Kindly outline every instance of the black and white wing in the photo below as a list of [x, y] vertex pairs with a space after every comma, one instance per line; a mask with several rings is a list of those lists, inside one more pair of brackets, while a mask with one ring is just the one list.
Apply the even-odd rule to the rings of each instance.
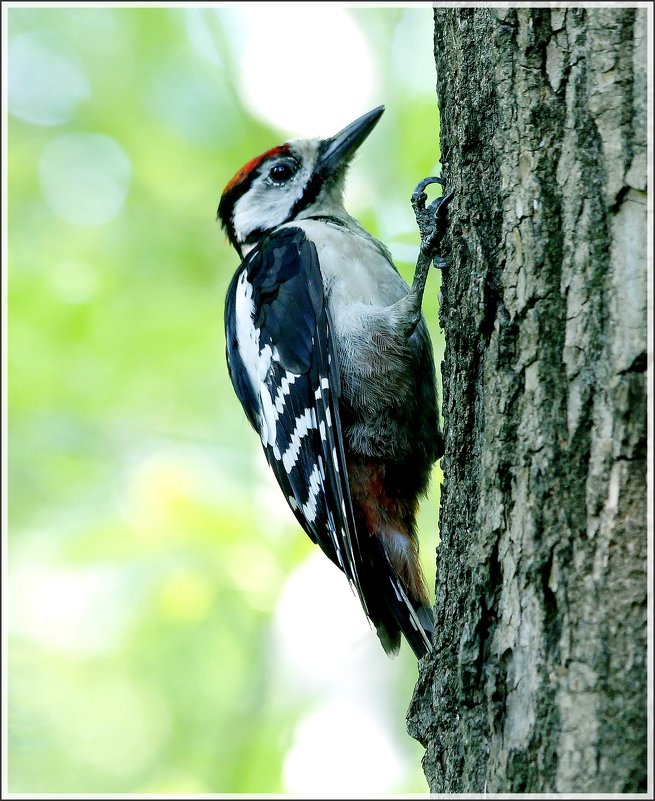
[[300, 228], [284, 227], [265, 238], [248, 254], [229, 286], [225, 314], [227, 357], [231, 380], [248, 418], [259, 435], [269, 463], [288, 502], [304, 530], [343, 571], [355, 589], [387, 652], [396, 652], [401, 630], [419, 657], [430, 648], [429, 625], [409, 598], [390, 564], [379, 538], [356, 530], [339, 414], [340, 381], [334, 340], [316, 248]]
[[352, 510], [338, 411], [339, 380], [329, 317], [325, 303], [323, 283], [315, 247], [299, 228], [283, 228], [267, 238], [247, 256], [228, 289], [225, 317], [228, 367], [233, 385], [251, 423], [260, 436], [269, 463], [295, 515], [307, 533], [346, 574], [356, 588], [366, 612], [358, 575], [362, 562]]

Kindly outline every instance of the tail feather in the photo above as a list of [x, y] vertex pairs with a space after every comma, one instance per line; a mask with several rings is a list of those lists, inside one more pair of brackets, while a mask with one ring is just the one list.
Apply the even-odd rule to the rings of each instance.
[[368, 614], [375, 627], [381, 643], [386, 653], [391, 656], [397, 654], [400, 645], [401, 635], [405, 637], [417, 658], [422, 658], [431, 648], [434, 625], [432, 610], [424, 601], [410, 598], [402, 583], [396, 574], [380, 541], [371, 537], [370, 542], [374, 565], [364, 574], [368, 577], [375, 577], [376, 584], [363, 587], [364, 593], [367, 599]]
[[[432, 636], [434, 630], [432, 612], [429, 607], [423, 605], [414, 609], [414, 615], [408, 614], [406, 608], [395, 608], [391, 610], [392, 615], [380, 621], [375, 623], [378, 637], [386, 653], [390, 656], [394, 656], [399, 652], [402, 633], [418, 659], [426, 655], [431, 649]], [[416, 626], [416, 620], [420, 622]]]

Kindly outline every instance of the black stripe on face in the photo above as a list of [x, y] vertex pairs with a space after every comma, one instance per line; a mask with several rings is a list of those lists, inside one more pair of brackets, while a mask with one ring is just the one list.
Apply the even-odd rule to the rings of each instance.
[[316, 166], [309, 181], [302, 195], [294, 205], [286, 221], [289, 221], [296, 218], [299, 213], [316, 201], [326, 181], [337, 176], [340, 171], [333, 173], [326, 173], [320, 167], [323, 155], [330, 141], [325, 139], [319, 146], [316, 156]]
[[310, 205], [315, 202], [323, 186], [323, 178], [315, 172], [310, 179], [302, 195], [294, 205], [286, 221], [287, 222], [296, 218], [298, 214]]
[[257, 244], [262, 237], [273, 229], [268, 229], [256, 228], [248, 234], [248, 235], [238, 247], [235, 245], [240, 252], [240, 245], [253, 245]]
[[241, 246], [237, 239], [233, 219], [235, 206], [237, 202], [247, 191], [250, 187], [255, 177], [255, 172], [249, 176], [248, 180], [236, 185], [222, 195], [217, 211], [217, 217], [231, 244], [238, 253], [240, 258], [243, 258]]

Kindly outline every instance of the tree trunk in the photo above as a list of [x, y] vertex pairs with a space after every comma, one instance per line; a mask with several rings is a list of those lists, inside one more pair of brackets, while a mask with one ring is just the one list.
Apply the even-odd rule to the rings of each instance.
[[435, 649], [423, 662], [408, 718], [410, 733], [425, 746], [424, 768], [431, 792], [646, 792], [646, 623], [646, 429], [647, 295], [646, 272], [646, 8], [435, 8], [435, 53], [441, 121], [443, 176], [456, 195], [449, 208], [448, 239], [452, 258], [443, 273], [441, 320], [447, 341], [442, 371], [446, 446], [438, 554]]

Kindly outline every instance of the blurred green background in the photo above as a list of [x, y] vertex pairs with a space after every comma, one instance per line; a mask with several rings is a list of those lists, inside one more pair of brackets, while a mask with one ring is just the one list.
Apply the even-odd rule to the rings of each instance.
[[[400, 270], [411, 281], [418, 238], [409, 199], [416, 182], [437, 169], [438, 141], [431, 8], [344, 8], [334, 4], [275, 4], [226, 7], [6, 7], [8, 246], [8, 582], [5, 595], [8, 648], [8, 788], [11, 792], [172, 794], [292, 792], [298, 794], [427, 792], [420, 764], [423, 749], [405, 732], [405, 715], [418, 670], [407, 645], [395, 660], [387, 659], [344, 578], [300, 531], [277, 488], [229, 384], [224, 358], [223, 305], [226, 288], [238, 262], [213, 218], [222, 188], [245, 160], [290, 137], [331, 134], [380, 102], [388, 109], [351, 169], [347, 193], [349, 211], [390, 246]], [[421, 515], [423, 564], [434, 586], [439, 469]], [[437, 321], [437, 273], [429, 281], [425, 307], [439, 364], [442, 347]]]

